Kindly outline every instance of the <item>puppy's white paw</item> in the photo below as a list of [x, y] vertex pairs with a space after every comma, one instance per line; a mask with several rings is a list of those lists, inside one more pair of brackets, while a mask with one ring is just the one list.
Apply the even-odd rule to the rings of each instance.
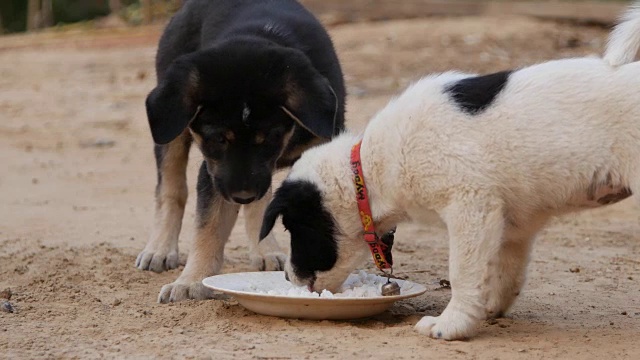
[[192, 299], [201, 300], [210, 299], [214, 297], [214, 291], [204, 286], [201, 281], [187, 281], [178, 279], [174, 282], [163, 286], [158, 297], [158, 303], [164, 303], [175, 302]]
[[478, 320], [462, 312], [456, 311], [449, 311], [446, 309], [440, 316], [436, 317], [425, 316], [416, 324], [415, 329], [420, 333], [437, 339], [452, 340], [459, 340], [471, 338], [475, 334], [478, 324]]
[[159, 273], [168, 270], [176, 268], [179, 266], [179, 258], [178, 247], [170, 247], [162, 248], [164, 247], [157, 248], [149, 243], [142, 252], [141, 251], [137, 257], [135, 264], [136, 267], [141, 270], [150, 270]]
[[271, 253], [268, 253], [264, 255], [251, 255], [251, 266], [260, 271], [280, 271], [284, 270], [284, 266], [287, 258], [285, 254], [281, 252], [275, 252]]

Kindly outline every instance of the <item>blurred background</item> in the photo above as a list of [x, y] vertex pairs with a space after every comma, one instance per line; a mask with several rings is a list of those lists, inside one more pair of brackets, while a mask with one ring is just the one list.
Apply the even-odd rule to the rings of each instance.
[[55, 26], [62, 26], [66, 24], [89, 22], [85, 25], [94, 25], [90, 22], [96, 19], [103, 19], [108, 17], [118, 20], [111, 25], [116, 23], [134, 25], [151, 23], [155, 19], [168, 17], [178, 9], [184, 0], [40, 0], [3, 0], [0, 4], [0, 32], [4, 33], [30, 31]]
[[[3, 0], [0, 4], [0, 33], [31, 31], [49, 27], [77, 23], [84, 23], [88, 26], [104, 26], [107, 19], [112, 20], [106, 22], [110, 26], [119, 25], [138, 25], [161, 21], [169, 17], [178, 10], [185, 0]], [[418, 17], [428, 15], [456, 15], [486, 12], [487, 8], [500, 12], [508, 11], [516, 13], [527, 14], [556, 18], [572, 19], [579, 21], [607, 22], [607, 17], [611, 14], [601, 14], [602, 7], [590, 5], [577, 9], [567, 8], [566, 3], [579, 2], [570, 0], [560, 4], [556, 1], [538, 1], [520, 2], [517, 10], [504, 5], [513, 1], [455, 1], [404, 0], [398, 1], [352, 0], [348, 1], [332, 0], [303, 1], [306, 5], [322, 15], [340, 18], [340, 21], [352, 21], [358, 18], [377, 19], [407, 17]], [[602, 2], [626, 2], [619, 0], [603, 0]]]

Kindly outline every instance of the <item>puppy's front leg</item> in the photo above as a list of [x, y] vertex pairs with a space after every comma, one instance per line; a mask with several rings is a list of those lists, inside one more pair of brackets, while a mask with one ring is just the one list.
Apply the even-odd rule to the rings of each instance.
[[501, 317], [505, 315], [519, 294], [525, 282], [527, 265], [528, 265], [531, 248], [535, 232], [531, 231], [511, 231], [507, 230], [500, 249], [499, 260], [496, 276], [493, 280], [500, 282], [494, 289], [499, 292], [492, 294], [490, 301], [487, 306], [487, 317]]
[[284, 265], [286, 261], [286, 256], [282, 251], [277, 242], [272, 232], [267, 237], [259, 242], [259, 235], [264, 215], [265, 210], [272, 198], [272, 192], [270, 188], [269, 191], [259, 200], [244, 206], [245, 226], [246, 233], [249, 240], [251, 265], [258, 270], [263, 271], [279, 271], [284, 269]]
[[157, 168], [156, 204], [155, 219], [151, 235], [145, 247], [137, 256], [135, 266], [141, 270], [149, 270], [160, 272], [178, 267], [179, 263], [178, 248], [178, 239], [181, 228], [184, 210], [188, 195], [186, 177], [186, 170], [192, 138], [188, 133], [184, 133], [167, 145], [155, 145], [154, 150]]
[[224, 248], [238, 215], [239, 205], [226, 202], [216, 190], [210, 176], [207, 171], [205, 162], [203, 162], [199, 173], [197, 189], [198, 196], [197, 207], [197, 228], [192, 250], [189, 255], [185, 268], [180, 276], [175, 282], [163, 286], [157, 300], [162, 303], [172, 302], [190, 299], [207, 299], [213, 296], [212, 291], [202, 285], [201, 280], [206, 277], [217, 274], [222, 267], [224, 258]]
[[479, 324], [487, 318], [489, 304], [498, 303], [492, 297], [501, 295], [498, 269], [499, 265], [499, 255], [504, 229], [503, 210], [499, 200], [477, 195], [458, 200], [443, 213], [448, 229], [450, 240], [450, 258], [449, 262], [452, 297], [448, 305], [439, 317], [423, 317], [416, 326], [416, 330], [431, 337], [452, 340], [468, 338], [474, 335]]

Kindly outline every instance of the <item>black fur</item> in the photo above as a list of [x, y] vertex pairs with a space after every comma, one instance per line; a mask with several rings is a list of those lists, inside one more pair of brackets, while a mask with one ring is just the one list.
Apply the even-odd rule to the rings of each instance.
[[[345, 96], [342, 73], [330, 39], [320, 24], [310, 13], [294, 0], [190, 0], [173, 18], [161, 38], [156, 61], [158, 84], [147, 99], [147, 110], [154, 140], [158, 143], [168, 143], [186, 128], [198, 105], [218, 106], [220, 101], [227, 103], [231, 100], [260, 100], [277, 107], [289, 103], [292, 112], [316, 134], [328, 138], [334, 133], [332, 120], [337, 108], [337, 127], [342, 128]], [[191, 82], [191, 75], [200, 81]]]
[[[191, 129], [205, 157], [213, 164], [209, 169], [215, 187], [227, 200], [245, 204], [262, 197], [270, 187], [273, 170], [290, 165], [318, 138], [327, 139], [344, 129], [345, 92], [342, 72], [330, 38], [315, 17], [294, 0], [189, 0], [171, 20], [160, 41], [156, 61], [158, 84], [147, 97], [146, 108], [153, 139], [158, 144], [167, 144]], [[302, 124], [298, 124], [283, 108], [292, 113]]]
[[282, 216], [283, 225], [291, 234], [291, 254], [290, 261], [297, 277], [301, 279], [313, 278], [316, 271], [326, 271], [332, 269], [337, 260], [336, 226], [334, 220], [322, 204], [322, 197], [319, 189], [313, 183], [304, 181], [285, 181], [276, 192], [274, 199], [265, 212], [263, 224], [260, 235], [261, 239], [267, 236], [272, 229], [278, 217]]
[[458, 81], [450, 86], [446, 90], [461, 109], [470, 114], [475, 115], [480, 113], [492, 104], [492, 103], [505, 86], [512, 71], [506, 71], [482, 76], [466, 78]]

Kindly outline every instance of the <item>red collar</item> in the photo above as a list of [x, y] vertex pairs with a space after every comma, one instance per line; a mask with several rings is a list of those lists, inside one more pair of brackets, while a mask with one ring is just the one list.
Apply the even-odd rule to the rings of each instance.
[[360, 154], [360, 149], [362, 140], [352, 147], [351, 154], [351, 165], [356, 192], [356, 198], [361, 220], [364, 230], [364, 241], [368, 244], [377, 268], [384, 272], [384, 269], [392, 269], [392, 259], [390, 255], [390, 247], [381, 240], [376, 233], [371, 210], [363, 173]]

